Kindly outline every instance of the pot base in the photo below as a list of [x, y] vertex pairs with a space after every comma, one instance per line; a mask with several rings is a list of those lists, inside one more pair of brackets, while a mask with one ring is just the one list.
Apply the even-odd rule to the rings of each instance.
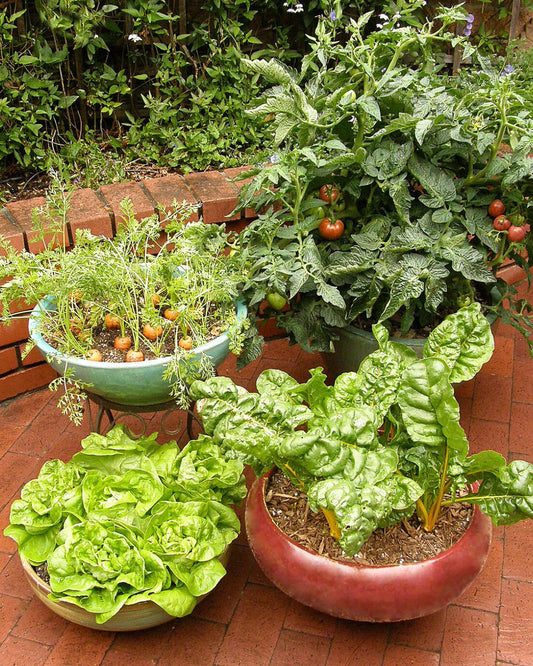
[[462, 594], [483, 568], [491, 542], [492, 523], [476, 506], [472, 521], [462, 538], [448, 550], [433, 558], [412, 564], [378, 567], [333, 560], [317, 554], [297, 544], [284, 534], [271, 520], [264, 498], [264, 492], [268, 479], [266, 474], [255, 482], [248, 496], [246, 511], [246, 528], [251, 549], [259, 565], [269, 579], [282, 591], [296, 600], [321, 612], [346, 619], [370, 622], [392, 622], [413, 619], [434, 613], [447, 605]]

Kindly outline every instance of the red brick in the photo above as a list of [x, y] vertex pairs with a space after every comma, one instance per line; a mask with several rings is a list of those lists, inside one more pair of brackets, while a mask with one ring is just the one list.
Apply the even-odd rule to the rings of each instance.
[[502, 584], [502, 594], [500, 616], [498, 650], [497, 655], [498, 659], [506, 663], [528, 665], [533, 663], [533, 583], [503, 579]]
[[[163, 644], [163, 653], [158, 662], [158, 666], [200, 666], [214, 664], [216, 655], [224, 636], [225, 625], [209, 622], [191, 616], [177, 621], [167, 642]], [[242, 663], [236, 659], [233, 664]]]
[[[248, 171], [254, 167], [247, 166], [243, 166], [226, 169], [222, 172], [230, 181], [231, 179], [233, 183], [239, 190], [245, 185], [252, 181], [252, 177], [245, 178], [234, 180], [232, 180], [238, 176], [240, 176]], [[257, 213], [254, 208], [250, 208], [246, 207], [243, 211], [244, 217], [248, 219], [255, 218], [257, 217]]]
[[519, 402], [533, 404], [533, 383], [531, 379], [533, 372], [533, 360], [529, 356], [526, 358], [515, 355], [513, 377], [513, 402]]
[[88, 229], [95, 235], [109, 237], [113, 237], [113, 228], [110, 214], [92, 189], [88, 188], [84, 188], [74, 192], [71, 198], [70, 205], [67, 215], [67, 219], [72, 233], [73, 242], [75, 242], [76, 235], [76, 231], [80, 229]]
[[[23, 231], [25, 235], [27, 249], [31, 252], [37, 253], [48, 247], [58, 246], [62, 241], [61, 237], [55, 235], [50, 231], [45, 234], [44, 241], [38, 238], [38, 231], [35, 230], [32, 223], [34, 210], [46, 206], [46, 200], [43, 196], [9, 203], [6, 206], [15, 219], [18, 225]], [[45, 230], [50, 228], [50, 222], [44, 222]], [[68, 246], [69, 242], [67, 236], [66, 245]]]
[[351, 622], [339, 619], [326, 666], [343, 666], [359, 664], [366, 666], [381, 666], [386, 648], [389, 629], [389, 624], [375, 624]]
[[272, 659], [271, 663], [277, 666], [294, 666], [294, 664], [310, 664], [317, 665], [325, 664], [327, 659], [330, 646], [330, 639], [314, 635], [305, 635], [292, 631], [282, 629]]
[[470, 453], [478, 453], [487, 449], [496, 451], [507, 458], [509, 451], [509, 427], [508, 423], [476, 419], [472, 419], [470, 423], [469, 431]]
[[[3, 531], [9, 523], [10, 508], [10, 504], [6, 504], [0, 513], [0, 552], [7, 554], [11, 556], [17, 551], [17, 543], [12, 539], [4, 535]], [[2, 570], [2, 576], [4, 571], [9, 565], [4, 563]], [[1, 590], [4, 594], [3, 586]]]
[[14, 370], [19, 367], [19, 364], [16, 349], [15, 347], [8, 347], [10, 348], [0, 349], [0, 375]]
[[27, 640], [14, 637], [8, 637], [0, 647], [0, 663], [6, 666], [19, 666], [30, 663], [35, 666], [41, 665], [45, 663], [50, 652], [50, 647]]
[[13, 623], [14, 627], [12, 631], [12, 635], [25, 639], [31, 640], [48, 645], [55, 645], [65, 630], [68, 621], [62, 618], [47, 607], [38, 599], [35, 596], [30, 603], [26, 611], [17, 623]]
[[455, 603], [460, 606], [465, 606], [496, 613], [499, 611], [503, 554], [503, 543], [501, 539], [494, 539], [491, 546], [484, 568], [467, 590], [461, 596]]
[[[68, 424], [68, 417], [59, 412], [55, 402], [51, 402], [40, 412], [38, 421], [39, 425], [37, 430], [31, 428], [26, 430], [12, 445], [10, 449], [11, 452], [33, 457], [40, 458], [44, 457], [48, 451], [62, 435]], [[60, 396], [56, 394], [56, 400]]]
[[5, 595], [0, 596], [0, 644], [2, 643], [22, 616], [23, 616], [28, 605], [28, 601]]
[[8, 322], [0, 324], [0, 346], [7, 346], [19, 342], [26, 341], [28, 338], [28, 319], [25, 317], [15, 317]]
[[505, 527], [503, 573], [504, 577], [531, 581], [533, 577], [533, 521], [529, 520], [525, 520], [517, 524]]
[[444, 609], [430, 615], [413, 620], [393, 623], [391, 625], [389, 639], [389, 644], [403, 645], [415, 648], [436, 652], [440, 651], [446, 618], [446, 610]]
[[[130, 661], [133, 657], [136, 665], [137, 658], [151, 658], [155, 660], [160, 658], [165, 651], [165, 645], [174, 630], [174, 623], [169, 622], [158, 626], [137, 632], [118, 632], [113, 642], [110, 652], [129, 655]], [[182, 623], [181, 619], [176, 621]]]
[[386, 650], [383, 662], [383, 666], [398, 666], [400, 663], [403, 666], [439, 666], [440, 656], [437, 652], [430, 652], [426, 650], [397, 645], [389, 645]]
[[[173, 214], [175, 205], [180, 205], [184, 202], [193, 205], [198, 205], [198, 200], [180, 175], [170, 175], [159, 178], [151, 178], [143, 180], [142, 184], [153, 199], [161, 207], [160, 216], [162, 220], [168, 215]], [[188, 221], [195, 221], [199, 219], [198, 210], [194, 210]]]
[[114, 637], [113, 632], [99, 631], [92, 630], [69, 622], [65, 631], [52, 651], [46, 663], [47, 666], [64, 666], [67, 664], [70, 666], [98, 666], [101, 662], [111, 643]]
[[329, 638], [334, 637], [337, 621], [335, 617], [319, 612], [296, 601], [292, 600], [283, 625], [285, 629], [291, 630], [307, 634], [312, 634]]
[[526, 275], [525, 270], [516, 264], [513, 263], [502, 267], [497, 273], [497, 277], [503, 279], [507, 284], [511, 285], [524, 279], [525, 279]]
[[233, 666], [237, 663], [256, 666], [270, 664], [290, 599], [277, 589], [255, 585], [248, 585], [244, 592], [230, 624], [227, 629], [225, 637], [216, 660], [217, 666]]
[[[108, 652], [99, 666], [132, 666], [132, 656], [130, 653], [112, 650], [112, 652]], [[138, 655], [136, 655], [134, 659], [134, 666], [152, 666], [156, 663], [154, 659], [150, 657], [143, 658]]]
[[513, 454], [513, 457], [524, 457], [528, 459], [533, 458], [533, 440], [531, 436], [531, 425], [533, 422], [533, 405], [529, 404], [513, 403], [510, 416], [510, 428], [509, 447], [510, 455]]
[[29, 600], [33, 597], [33, 593], [29, 584], [23, 572], [22, 566], [18, 555], [13, 555], [10, 561], [0, 574], [0, 587], [3, 594], [25, 600]]
[[47, 364], [45, 363], [20, 370], [0, 378], [0, 401], [2, 401], [15, 396], [44, 386], [57, 377], [57, 373]]
[[476, 666], [493, 666], [495, 662], [497, 642], [497, 615], [490, 613], [451, 605], [448, 609], [440, 662], [441, 666], [457, 666], [457, 664], [476, 664]]
[[[13, 248], [18, 251], [21, 251], [25, 249], [24, 235], [21, 227], [10, 219], [9, 215], [4, 214], [7, 209], [0, 209], [0, 234], [4, 240], [8, 241]], [[1, 255], [5, 256], [5, 252], [1, 249], [0, 254]]]
[[4, 422], [8, 422], [14, 426], [20, 426], [24, 427], [31, 423], [44, 406], [50, 401], [51, 395], [49, 391], [41, 390], [32, 394], [28, 394], [6, 402], [0, 402], [0, 417]]
[[41, 353], [37, 347], [33, 347], [29, 353], [23, 358], [25, 345], [21, 345], [23, 346], [19, 346], [19, 352], [21, 356], [23, 366], [27, 366], [34, 365], [38, 363], [42, 363], [46, 360]]
[[138, 183], [132, 182], [100, 186], [100, 191], [105, 199], [114, 216], [116, 229], [124, 219], [121, 209], [121, 204], [125, 199], [129, 199], [132, 205], [135, 218], [139, 221], [153, 215], [155, 211], [153, 203]]
[[511, 377], [513, 373], [514, 340], [510, 338], [497, 336], [495, 339], [495, 348], [491, 359], [481, 367], [480, 374], [496, 375], [504, 377]]
[[195, 609], [195, 616], [203, 619], [227, 623], [231, 620], [244, 588], [253, 562], [253, 556], [247, 547], [234, 545], [232, 548], [226, 576], [219, 582], [217, 586]]
[[224, 177], [224, 175], [216, 171], [210, 171], [206, 172], [201, 172], [191, 173], [184, 176], [186, 182], [202, 205], [202, 218], [205, 223], [218, 223], [225, 222], [229, 220], [237, 220], [241, 217], [240, 213], [234, 215], [230, 217], [229, 216], [237, 205], [238, 197], [238, 191], [236, 187]]
[[508, 422], [510, 416], [512, 379], [509, 377], [501, 377], [497, 375], [485, 375], [479, 374], [475, 379], [475, 383], [472, 410], [472, 417], [495, 421]]

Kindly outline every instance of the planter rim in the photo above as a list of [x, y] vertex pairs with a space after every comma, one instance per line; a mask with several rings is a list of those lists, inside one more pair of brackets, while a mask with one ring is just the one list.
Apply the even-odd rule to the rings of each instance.
[[261, 494], [262, 500], [266, 513], [269, 517], [274, 528], [278, 532], [295, 547], [314, 557], [318, 557], [336, 566], [342, 566], [350, 568], [356, 568], [380, 570], [393, 570], [402, 567], [420, 567], [427, 566], [427, 563], [434, 562], [448, 558], [449, 554], [460, 547], [459, 545], [466, 535], [474, 520], [475, 515], [484, 515], [477, 505], [472, 506], [474, 510], [470, 521], [461, 537], [451, 546], [433, 557], [415, 562], [384, 565], [375, 565], [358, 562], [356, 561], [352, 562], [331, 558], [324, 557], [315, 551], [302, 545], [295, 541], [282, 530], [278, 526], [269, 513], [265, 498], [265, 493], [266, 485], [268, 481], [277, 468], [273, 468], [257, 479], [257, 483], [261, 483]]
[[[371, 342], [376, 342], [372, 333], [356, 326], [352, 324], [347, 325], [336, 329], [338, 333], [346, 332], [363, 338]], [[411, 338], [390, 336], [389, 340], [392, 342], [401, 342], [402, 344], [415, 346], [420, 345], [422, 346], [426, 343], [427, 337], [415, 337]]]
[[[66, 355], [55, 349], [45, 341], [38, 329], [38, 322], [43, 310], [53, 310], [53, 297], [47, 296], [40, 300], [31, 311], [28, 323], [29, 335], [43, 354], [52, 356], [58, 360], [67, 363], [74, 361], [76, 365], [83, 367], [94, 368], [102, 368], [112, 369], [126, 366], [121, 362], [111, 362], [107, 361], [97, 362]], [[225, 332], [206, 343], [192, 349], [190, 353], [201, 354], [207, 352], [217, 346], [228, 338], [227, 332]], [[133, 364], [135, 368], [150, 367], [156, 367], [162, 365], [166, 365], [170, 356], [164, 356], [159, 358], [137, 362]], [[245, 319], [247, 315], [247, 309], [242, 298], [236, 301], [237, 317], [240, 322]]]

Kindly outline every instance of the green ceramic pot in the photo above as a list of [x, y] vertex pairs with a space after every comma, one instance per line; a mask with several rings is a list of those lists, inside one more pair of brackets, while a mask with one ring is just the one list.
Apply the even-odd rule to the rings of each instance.
[[[54, 310], [54, 303], [50, 298], [44, 298], [34, 308], [29, 320], [29, 328], [30, 336], [48, 363], [62, 376], [70, 370], [72, 378], [90, 385], [89, 391], [111, 402], [122, 405], [142, 406], [162, 404], [171, 400], [170, 386], [163, 376], [169, 361], [168, 357], [134, 363], [96, 362], [66, 356], [53, 348], [44, 340], [39, 330], [39, 322], [43, 310]], [[227, 333], [223, 334], [192, 351], [197, 355], [206, 354], [211, 360], [215, 368], [229, 355], [229, 341]], [[236, 304], [238, 320], [244, 319], [247, 313], [246, 306], [240, 301]]]
[[[335, 330], [339, 338], [334, 343], [336, 352], [324, 354], [324, 359], [328, 374], [332, 377], [336, 377], [344, 372], [353, 371], [357, 371], [362, 360], [368, 355], [379, 348], [373, 334], [353, 326], [348, 326], [344, 328]], [[393, 341], [402, 343], [410, 347], [421, 358], [426, 339], [424, 338], [393, 338]]]

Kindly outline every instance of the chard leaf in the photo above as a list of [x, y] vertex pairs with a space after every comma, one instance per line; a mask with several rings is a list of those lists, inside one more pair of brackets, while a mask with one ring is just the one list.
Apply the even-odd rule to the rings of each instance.
[[398, 402], [408, 434], [416, 444], [444, 449], [448, 448], [456, 457], [464, 459], [468, 452], [468, 442], [465, 434], [459, 423], [459, 406], [454, 396], [453, 388], [450, 383], [448, 366], [440, 359], [432, 357], [415, 362], [405, 369], [398, 391]]
[[460, 309], [455, 313], [446, 318], [440, 325], [431, 332], [424, 348], [424, 357], [437, 357], [446, 362], [451, 371], [450, 380], [453, 384], [468, 380], [475, 376], [485, 362], [491, 358], [494, 348], [494, 341], [489, 323], [483, 315], [479, 303], [474, 303]]
[[523, 460], [517, 460], [510, 463], [507, 468], [500, 470], [497, 475], [488, 475], [482, 482], [477, 493], [461, 499], [479, 505], [482, 511], [490, 516], [495, 525], [511, 525], [525, 518], [533, 518], [533, 465]]

